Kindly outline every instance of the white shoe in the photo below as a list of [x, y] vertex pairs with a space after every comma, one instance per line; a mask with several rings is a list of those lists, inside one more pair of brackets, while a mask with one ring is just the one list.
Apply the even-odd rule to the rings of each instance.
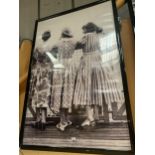
[[64, 124], [60, 123], [59, 122], [56, 126], [58, 130], [59, 129], [61, 131], [65, 131], [65, 128], [73, 123], [70, 121], [68, 121], [68, 122]]
[[93, 128], [96, 124], [96, 122], [94, 120], [90, 121], [91, 120], [87, 119], [81, 124], [82, 127], [87, 126], [93, 126]]
[[66, 126], [67, 126], [67, 123], [64, 125], [60, 123], [59, 122], [56, 126], [57, 129], [61, 131], [64, 131]]
[[86, 126], [90, 126], [90, 122], [87, 118], [81, 125], [82, 127]]

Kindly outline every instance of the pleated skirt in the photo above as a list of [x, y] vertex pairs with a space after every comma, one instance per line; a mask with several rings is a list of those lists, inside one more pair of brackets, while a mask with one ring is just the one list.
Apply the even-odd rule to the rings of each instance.
[[95, 105], [99, 106], [103, 108], [103, 103], [107, 104], [113, 102], [122, 100], [121, 90], [120, 92], [117, 85], [117, 79], [114, 78], [112, 73], [113, 71], [111, 66], [102, 62], [101, 55], [98, 51], [94, 51], [96, 52], [85, 53], [81, 59], [81, 60], [77, 74], [76, 84], [75, 85], [74, 96], [73, 105], [76, 106], [82, 106], [90, 105], [88, 106]]

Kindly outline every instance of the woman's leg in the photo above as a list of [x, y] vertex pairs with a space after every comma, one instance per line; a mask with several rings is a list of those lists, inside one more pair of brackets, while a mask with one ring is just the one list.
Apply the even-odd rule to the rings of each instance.
[[86, 106], [86, 117], [85, 121], [80, 125], [83, 126], [88, 126], [93, 125], [94, 126], [95, 125], [94, 120], [95, 122], [94, 113], [94, 108], [91, 106]]
[[65, 131], [65, 128], [73, 123], [68, 119], [68, 108], [62, 108], [60, 111], [60, 121], [56, 126], [59, 130], [64, 131]]
[[95, 105], [94, 105], [93, 109], [94, 107], [94, 118], [96, 121], [99, 120], [99, 106]]
[[87, 117], [89, 120], [90, 121], [94, 121], [94, 108], [91, 106], [87, 106], [86, 110], [87, 116]]
[[36, 108], [36, 117], [35, 126], [33, 127], [40, 128], [41, 117], [40, 116], [40, 108]]
[[41, 108], [41, 129], [44, 130], [45, 130], [46, 126], [46, 121], [47, 113], [47, 109], [45, 108]]
[[36, 119], [34, 124], [32, 124], [32, 127], [36, 128], [41, 129], [42, 123], [42, 109], [39, 107], [37, 107], [36, 110]]
[[36, 108], [36, 122], [40, 122], [41, 121], [40, 114], [40, 108]]
[[66, 119], [67, 114], [67, 110], [69, 109], [62, 108], [60, 114], [60, 123], [62, 124], [66, 124], [67, 122], [67, 117]]

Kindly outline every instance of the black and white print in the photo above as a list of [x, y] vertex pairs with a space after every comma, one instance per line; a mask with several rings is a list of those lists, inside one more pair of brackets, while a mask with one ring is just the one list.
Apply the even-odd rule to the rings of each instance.
[[28, 95], [26, 117], [23, 138], [23, 145], [46, 146], [50, 147], [81, 148], [90, 148], [112, 150], [119, 150], [126, 151], [131, 150], [131, 146], [125, 99], [120, 66], [120, 58], [117, 46], [115, 27], [111, 0], [79, 11], [38, 22], [37, 32], [36, 36], [35, 45], [32, 58], [31, 69], [30, 83]]

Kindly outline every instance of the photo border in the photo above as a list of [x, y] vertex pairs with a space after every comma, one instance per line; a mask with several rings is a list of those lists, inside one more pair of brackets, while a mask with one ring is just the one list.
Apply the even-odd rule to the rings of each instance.
[[[50, 16], [40, 19], [36, 20], [35, 25], [34, 35], [33, 39], [31, 55], [30, 59], [30, 63], [29, 67], [27, 83], [23, 110], [21, 126], [20, 125], [19, 145], [20, 149], [31, 150], [51, 151], [65, 152], [80, 153], [95, 153], [99, 154], [108, 153], [122, 153], [122, 155], [124, 155], [125, 152], [135, 152], [135, 138], [134, 127], [133, 122], [131, 109], [129, 97], [127, 81], [126, 73], [124, 69], [125, 67], [123, 56], [123, 53], [121, 43], [120, 30], [120, 26], [118, 20], [118, 15], [115, 0], [101, 0], [96, 2], [95, 2], [82, 6], [69, 10]], [[124, 90], [125, 102], [127, 115], [129, 130], [130, 137], [131, 149], [130, 151], [123, 151], [102, 149], [86, 148], [63, 147], [52, 147], [36, 145], [27, 145], [23, 144], [24, 126], [25, 126], [26, 114], [27, 105], [29, 88], [30, 85], [31, 71], [32, 57], [34, 50], [36, 40], [38, 24], [39, 22], [54, 18], [60, 16], [75, 12], [81, 10], [97, 5], [103, 3], [109, 1], [113, 2], [112, 3], [112, 5], [115, 29], [116, 33], [117, 45], [120, 56], [120, 65], [122, 77], [122, 81]]]

